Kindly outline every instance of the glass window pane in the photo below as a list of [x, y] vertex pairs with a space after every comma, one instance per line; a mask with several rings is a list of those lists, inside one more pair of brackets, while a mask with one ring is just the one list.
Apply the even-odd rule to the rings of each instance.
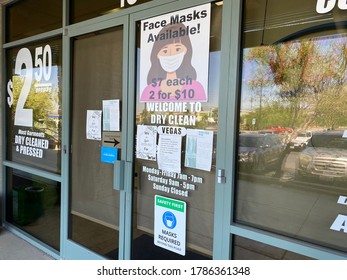
[[347, 201], [345, 187], [347, 180], [347, 93], [346, 89], [347, 79], [347, 30], [345, 26], [347, 14], [336, 6], [330, 13], [322, 14], [317, 13], [316, 8], [317, 1], [270, 1], [246, 0], [243, 33], [244, 42], [242, 79], [238, 147], [238, 159], [239, 173], [237, 187], [236, 221], [242, 223], [339, 250], [347, 251]]
[[61, 190], [60, 183], [18, 170], [7, 168], [7, 184], [6, 189], [7, 193], [6, 210], [6, 220], [31, 235], [55, 249], [60, 251], [60, 202]]
[[62, 65], [62, 54], [61, 39], [44, 41], [18, 48], [14, 48], [7, 51], [7, 85], [6, 114], [7, 150], [6, 159], [15, 162], [55, 173], [60, 173], [61, 167], [61, 109]]
[[49, 31], [57, 29], [62, 27], [62, 15], [63, 11], [62, 6], [63, 0], [21, 0], [19, 1], [12, 1], [15, 3], [6, 6], [6, 42], [9, 42], [21, 39]]
[[113, 0], [97, 0], [99, 1], [91, 0], [70, 0], [70, 17], [71, 23], [75, 23], [79, 22], [110, 13], [116, 12], [122, 10], [120, 9], [128, 8], [131, 6], [141, 4], [152, 0], [139, 0], [135, 1], [133, 0], [129, 1], [125, 0], [121, 0], [117, 1]]
[[[70, 160], [71, 174], [70, 183], [71, 189], [69, 219], [69, 238], [95, 252], [112, 259], [118, 259], [119, 201], [119, 192], [113, 189], [113, 161], [120, 158], [120, 145], [115, 148], [113, 144], [108, 144], [104, 141], [114, 140], [122, 133], [106, 127], [107, 124], [116, 124], [116, 119], [109, 118], [115, 114], [107, 115], [108, 111], [103, 107], [104, 102], [118, 101], [120, 111], [122, 102], [123, 54], [123, 27], [118, 27], [111, 30], [102, 31], [97, 34], [88, 34], [74, 39], [73, 64], [73, 87], [71, 133], [71, 144], [72, 152]], [[86, 123], [89, 123], [88, 132], [100, 133], [99, 140], [86, 133]], [[111, 161], [105, 159], [105, 154], [110, 154]], [[94, 113], [88, 117], [87, 111]], [[108, 148], [107, 152], [103, 152], [103, 148]]]
[[233, 241], [233, 247], [232, 251], [234, 260], [310, 260], [311, 258], [289, 251], [278, 248], [262, 243], [252, 240], [238, 236], [234, 236]]

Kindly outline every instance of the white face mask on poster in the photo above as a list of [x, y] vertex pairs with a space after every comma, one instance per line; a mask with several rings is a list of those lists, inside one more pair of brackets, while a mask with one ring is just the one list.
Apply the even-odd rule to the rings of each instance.
[[183, 61], [185, 54], [185, 52], [181, 52], [181, 53], [171, 56], [158, 56], [161, 66], [166, 72], [171, 73], [176, 71], [181, 65]]

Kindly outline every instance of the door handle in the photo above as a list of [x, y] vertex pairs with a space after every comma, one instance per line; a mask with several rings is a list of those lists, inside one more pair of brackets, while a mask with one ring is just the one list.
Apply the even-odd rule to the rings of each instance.
[[221, 184], [225, 184], [226, 183], [225, 170], [223, 169], [218, 169], [217, 176], [217, 183]]
[[113, 189], [117, 190], [119, 191], [124, 190], [124, 172], [125, 162], [121, 160], [117, 160], [114, 162], [114, 166], [113, 183]]

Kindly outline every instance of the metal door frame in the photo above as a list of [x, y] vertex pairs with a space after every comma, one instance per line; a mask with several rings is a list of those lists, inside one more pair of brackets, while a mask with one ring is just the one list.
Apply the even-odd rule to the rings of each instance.
[[[63, 258], [72, 259], [103, 259], [105, 258], [85, 248], [68, 238], [69, 212], [69, 191], [70, 187], [69, 182], [70, 174], [69, 166], [70, 150], [70, 128], [71, 124], [70, 107], [70, 95], [63, 95], [63, 124], [65, 123], [63, 130], [63, 144], [66, 151], [66, 159], [64, 160], [63, 169], [64, 174], [69, 174], [69, 175], [65, 176], [64, 185], [69, 187], [64, 188], [62, 200], [67, 203], [62, 204], [63, 221], [62, 228], [61, 253]], [[65, 68], [64, 75], [68, 81], [67, 81], [63, 87], [63, 92], [70, 92], [72, 81], [70, 64], [73, 58], [71, 53], [72, 47], [72, 39], [77, 36], [103, 30], [114, 27], [123, 27], [123, 53], [122, 102], [123, 104], [127, 104], [127, 78], [128, 66], [127, 62], [128, 38], [128, 16], [120, 16], [113, 19], [87, 25], [83, 24], [82, 26], [78, 25], [64, 30], [63, 48], [64, 50], [63, 61], [63, 65], [69, 65]], [[119, 258], [122, 259], [123, 257], [124, 248], [121, 236], [124, 236], [124, 226], [120, 223], [124, 223], [124, 198], [125, 194], [124, 191], [120, 191], [120, 202], [119, 249]], [[121, 120], [126, 120], [127, 110], [123, 107]], [[126, 143], [127, 136], [125, 131], [122, 134], [122, 143]], [[121, 148], [121, 158], [124, 158], [125, 154], [125, 149]]]

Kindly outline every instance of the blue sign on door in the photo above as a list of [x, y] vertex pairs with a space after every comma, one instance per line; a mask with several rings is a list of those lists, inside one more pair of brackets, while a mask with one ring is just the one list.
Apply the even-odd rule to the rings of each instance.
[[101, 161], [104, 162], [113, 164], [115, 160], [119, 159], [118, 158], [118, 148], [117, 148], [102, 146], [101, 149]]

